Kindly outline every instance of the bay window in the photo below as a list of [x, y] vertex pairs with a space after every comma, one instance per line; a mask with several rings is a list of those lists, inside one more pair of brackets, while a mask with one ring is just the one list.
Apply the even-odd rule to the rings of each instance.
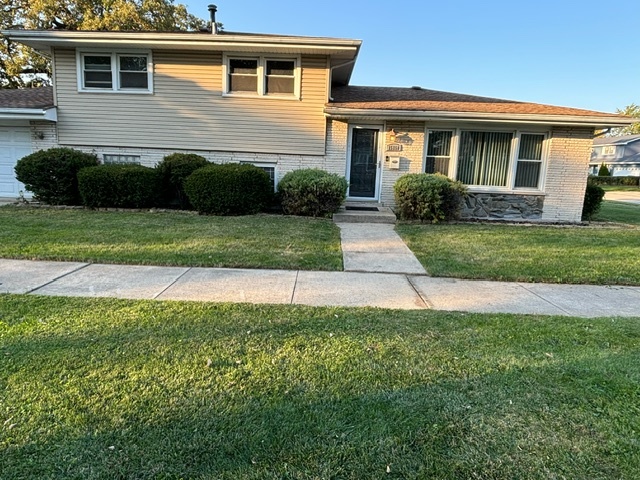
[[528, 133], [508, 131], [488, 131], [465, 129], [453, 130], [428, 130], [425, 152], [425, 173], [441, 173], [462, 182], [466, 185], [481, 189], [512, 190], [524, 189], [541, 190], [546, 135], [542, 133]]

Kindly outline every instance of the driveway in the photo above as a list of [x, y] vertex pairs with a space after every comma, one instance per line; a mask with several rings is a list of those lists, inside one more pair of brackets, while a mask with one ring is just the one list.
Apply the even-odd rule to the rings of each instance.
[[640, 191], [610, 191], [605, 193], [605, 200], [615, 201], [640, 205]]

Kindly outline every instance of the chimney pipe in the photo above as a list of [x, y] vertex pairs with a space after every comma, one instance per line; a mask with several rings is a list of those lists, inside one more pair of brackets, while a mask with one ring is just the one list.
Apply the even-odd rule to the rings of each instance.
[[218, 34], [218, 29], [215, 17], [216, 11], [217, 13], [217, 6], [212, 4], [211, 4], [207, 6], [210, 13], [211, 25], [211, 33], [215, 35], [216, 34]]

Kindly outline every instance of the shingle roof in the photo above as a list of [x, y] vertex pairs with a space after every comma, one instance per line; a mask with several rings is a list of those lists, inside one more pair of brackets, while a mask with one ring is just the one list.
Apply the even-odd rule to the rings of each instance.
[[382, 110], [463, 112], [505, 114], [532, 114], [612, 117], [621, 118], [619, 115], [579, 109], [546, 105], [454, 93], [425, 89], [417, 87], [408, 88], [388, 87], [347, 86], [332, 88], [332, 100], [327, 106], [338, 108]]
[[636, 134], [637, 135], [628, 135], [616, 137], [599, 137], [594, 139], [593, 144], [602, 146], [603, 145], [625, 145], [632, 142], [640, 140], [640, 135]]
[[41, 88], [19, 89], [0, 89], [0, 108], [33, 109], [54, 107], [53, 96], [53, 91], [52, 87], [39, 87]]

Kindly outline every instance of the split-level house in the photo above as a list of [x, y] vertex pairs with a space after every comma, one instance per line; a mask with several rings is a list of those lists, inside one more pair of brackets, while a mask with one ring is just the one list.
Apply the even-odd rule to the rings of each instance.
[[630, 124], [628, 118], [606, 113], [434, 91], [419, 87], [401, 88], [350, 86], [350, 80], [361, 46], [360, 40], [221, 32], [164, 33], [48, 30], [44, 31], [12, 30], [1, 32], [12, 41], [23, 43], [50, 57], [53, 65], [52, 87], [38, 92], [15, 91], [0, 97], [0, 136], [2, 143], [1, 196], [16, 196], [21, 188], [13, 174], [13, 165], [19, 157], [31, 150], [62, 146], [95, 152], [103, 162], [132, 162], [153, 166], [166, 155], [175, 152], [196, 152], [213, 162], [253, 163], [265, 169], [276, 182], [287, 172], [303, 168], [319, 168], [345, 176], [349, 183], [348, 200], [394, 207], [393, 183], [405, 173], [439, 172], [468, 185], [470, 194], [463, 213], [467, 217], [575, 222], [580, 219], [594, 130]]
[[604, 164], [608, 167], [609, 171], [612, 176], [640, 176], [640, 134], [615, 137], [601, 137], [594, 139], [591, 155], [590, 166], [590, 173], [594, 175], [598, 174], [600, 166]]

